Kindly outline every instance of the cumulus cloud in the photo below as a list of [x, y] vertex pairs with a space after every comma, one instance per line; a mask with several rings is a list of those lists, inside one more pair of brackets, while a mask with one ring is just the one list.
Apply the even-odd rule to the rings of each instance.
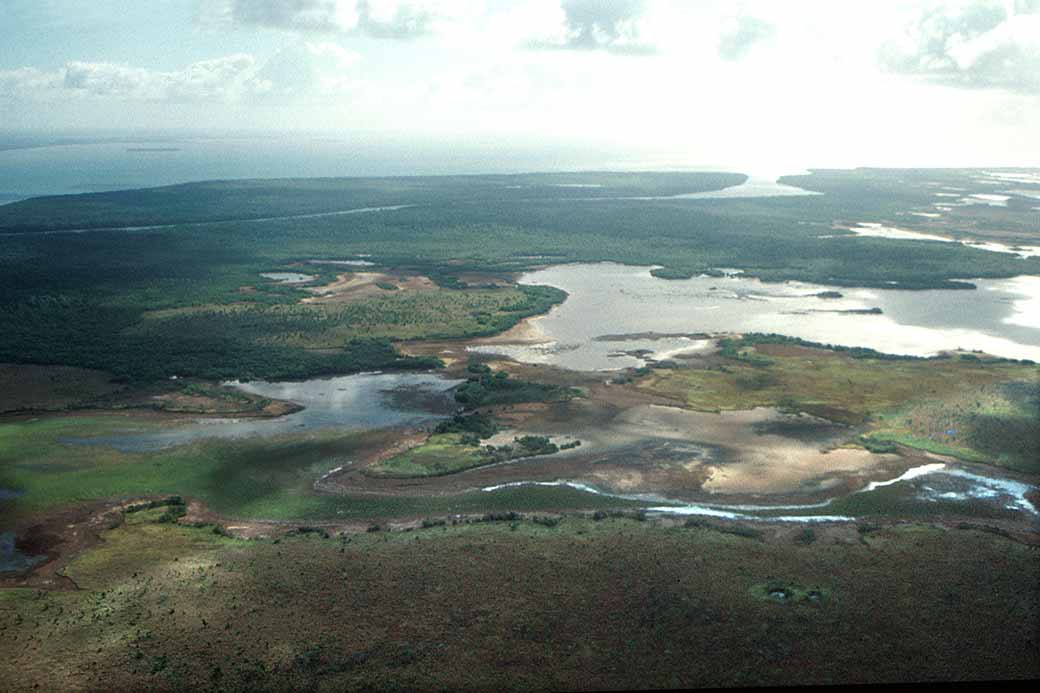
[[433, 33], [439, 21], [449, 19], [467, 5], [439, 2], [432, 0], [212, 0], [200, 14], [204, 22], [228, 24], [232, 26], [261, 27], [307, 34], [360, 34], [378, 38], [409, 39]]
[[59, 72], [45, 72], [32, 67], [25, 67], [13, 70], [0, 71], [0, 98], [28, 99], [37, 94], [55, 90], [61, 87], [63, 79], [63, 74]]
[[357, 5], [359, 16], [358, 28], [363, 33], [374, 37], [383, 38], [406, 39], [425, 35], [433, 32], [436, 21], [446, 16], [438, 10], [437, 3], [430, 1], [410, 0], [358, 0]]
[[614, 0], [610, 2], [599, 0], [561, 0], [560, 5], [563, 14], [561, 24], [552, 28], [549, 35], [532, 41], [530, 45], [535, 48], [581, 50], [600, 50], [617, 54], [644, 55], [656, 52], [654, 47], [642, 39], [640, 21], [645, 9], [644, 0]]
[[998, 88], [1026, 94], [1040, 94], [1040, 0], [1018, 0], [1012, 4], [994, 0], [973, 0], [952, 5], [929, 7], [908, 27], [903, 35], [884, 44], [880, 53], [880, 62], [883, 68], [894, 73], [915, 75], [936, 83], [969, 88]]
[[721, 58], [728, 61], [736, 61], [745, 57], [755, 44], [772, 36], [775, 28], [771, 23], [755, 17], [745, 15], [734, 20], [733, 25], [723, 32], [719, 39], [718, 53]]
[[47, 72], [29, 67], [0, 73], [0, 96], [23, 99], [84, 98], [106, 98], [131, 101], [189, 102], [194, 101], [233, 101], [248, 95], [261, 94], [270, 88], [270, 83], [255, 77], [255, 59], [247, 54], [235, 54], [215, 59], [197, 62], [177, 71], [158, 71], [114, 63], [71, 61], [58, 71]]
[[322, 96], [344, 91], [350, 86], [352, 78], [351, 69], [360, 59], [359, 55], [333, 42], [311, 42], [301, 41], [283, 48], [268, 59], [256, 75], [256, 79], [271, 86], [264, 95], [267, 100], [287, 100], [310, 96]]
[[358, 16], [354, 2], [339, 2], [335, 0], [233, 0], [228, 7], [228, 15], [233, 23], [307, 32], [328, 33], [353, 29], [357, 25]]

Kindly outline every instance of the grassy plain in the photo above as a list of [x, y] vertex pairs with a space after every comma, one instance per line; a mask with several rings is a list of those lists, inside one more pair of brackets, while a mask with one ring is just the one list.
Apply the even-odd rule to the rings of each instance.
[[563, 488], [511, 488], [489, 493], [477, 492], [448, 497], [342, 496], [316, 493], [313, 485], [321, 475], [395, 440], [400, 432], [387, 430], [344, 434], [335, 431], [235, 440], [209, 439], [154, 452], [129, 453], [103, 445], [64, 445], [60, 439], [99, 436], [161, 425], [152, 420], [117, 417], [75, 417], [0, 424], [0, 487], [21, 493], [0, 505], [0, 520], [6, 525], [20, 518], [84, 501], [102, 499], [131, 499], [143, 496], [176, 494], [199, 500], [224, 517], [279, 520], [368, 520], [391, 517], [512, 510], [576, 509], [625, 506], [633, 504]]
[[1040, 366], [1008, 362], [958, 358], [940, 359], [894, 359], [854, 358], [847, 353], [792, 344], [758, 343], [752, 338], [732, 346], [732, 356], [713, 368], [657, 369], [634, 384], [637, 389], [678, 400], [683, 406], [702, 411], [740, 410], [766, 406], [807, 413], [861, 428], [869, 442], [889, 441], [970, 461], [985, 462], [1033, 473], [1039, 473], [1040, 419]]
[[1034, 373], [1031, 378], [990, 384], [953, 393], [945, 397], [913, 401], [891, 412], [879, 416], [876, 428], [869, 435], [869, 440], [888, 441], [972, 461], [989, 463], [1036, 474], [1040, 472], [1040, 374]]
[[389, 295], [368, 297], [348, 303], [307, 303], [256, 305], [248, 303], [218, 304], [145, 313], [141, 323], [127, 331], [128, 336], [150, 339], [182, 330], [206, 333], [222, 329], [261, 345], [327, 349], [339, 347], [352, 339], [362, 337], [382, 337], [397, 340], [420, 339], [447, 339], [490, 334], [509, 327], [538, 304], [535, 291], [518, 288], [505, 289], [427, 292], [400, 292]]
[[159, 510], [138, 513], [66, 568], [79, 591], [7, 590], [0, 592], [0, 628], [9, 647], [0, 663], [0, 678], [15, 688], [198, 690], [367, 689], [589, 689], [1017, 679], [1040, 676], [1034, 624], [1040, 616], [1040, 575], [1033, 548], [988, 533], [915, 525], [858, 531], [851, 526], [797, 527], [743, 535], [699, 522], [688, 528], [607, 517], [599, 521], [569, 517], [556, 524], [520, 521], [442, 526], [408, 532], [355, 534], [324, 539], [314, 533], [271, 542], [228, 539], [210, 531], [157, 522]]
[[399, 454], [365, 468], [362, 472], [368, 476], [390, 478], [417, 478], [447, 475], [481, 466], [510, 461], [532, 456], [556, 454], [560, 448], [547, 437], [541, 436], [515, 437], [513, 443], [499, 446], [481, 446], [479, 440], [474, 434], [450, 433], [435, 433], [422, 443]]
[[365, 473], [374, 476], [383, 476], [405, 478], [441, 475], [460, 471], [488, 463], [489, 459], [478, 444], [464, 444], [462, 440], [464, 434], [454, 433], [433, 434], [423, 443], [366, 469]]

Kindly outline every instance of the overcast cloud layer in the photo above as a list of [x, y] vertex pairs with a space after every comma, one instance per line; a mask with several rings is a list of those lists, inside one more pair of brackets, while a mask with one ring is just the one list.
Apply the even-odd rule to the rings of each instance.
[[113, 0], [9, 0], [0, 41], [0, 129], [121, 127], [368, 131], [457, 136], [461, 135], [613, 141], [694, 161], [755, 161], [764, 166], [883, 164], [903, 165], [1040, 164], [1040, 0], [895, 0], [853, 4], [816, 0], [748, 0], [744, 2], [661, 0], [207, 0], [128, 5]]

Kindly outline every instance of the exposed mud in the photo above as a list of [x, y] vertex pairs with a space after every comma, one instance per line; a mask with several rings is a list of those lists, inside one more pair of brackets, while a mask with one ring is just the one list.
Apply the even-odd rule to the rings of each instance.
[[74, 582], [61, 573], [76, 555], [98, 543], [102, 531], [118, 526], [124, 517], [118, 508], [120, 504], [107, 500], [73, 505], [26, 517], [14, 522], [10, 528], [15, 538], [15, 550], [33, 560], [30, 567], [20, 572], [0, 573], [0, 588], [23, 587], [52, 590], [72, 590], [77, 588]]
[[690, 500], [722, 495], [728, 498], [817, 499], [846, 491], [869, 480], [890, 477], [893, 470], [906, 465], [900, 456], [876, 454], [857, 448], [838, 448], [848, 429], [812, 417], [788, 415], [769, 408], [719, 413], [694, 412], [635, 397], [630, 389], [599, 384], [586, 387], [589, 397], [554, 403], [534, 403], [486, 409], [508, 428], [487, 443], [527, 434], [549, 436], [556, 440], [580, 440], [582, 445], [547, 456], [514, 460], [440, 477], [400, 480], [369, 478], [362, 473], [365, 461], [326, 480], [324, 488], [332, 492], [420, 495], [448, 495], [516, 480], [545, 481], [567, 479], [612, 492]]

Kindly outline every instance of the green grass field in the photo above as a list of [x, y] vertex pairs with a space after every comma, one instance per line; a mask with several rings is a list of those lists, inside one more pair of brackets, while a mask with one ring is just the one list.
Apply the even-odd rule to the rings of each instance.
[[867, 441], [889, 441], [974, 462], [984, 462], [1040, 474], [1040, 406], [1037, 392], [1040, 385], [1040, 366], [969, 359], [894, 359], [854, 358], [843, 352], [785, 344], [747, 344], [739, 346], [721, 368], [659, 369], [637, 381], [635, 387], [678, 400], [685, 406], [702, 411], [742, 410], [764, 405], [805, 412], [865, 429]]
[[[285, 520], [369, 520], [378, 518], [512, 510], [587, 509], [634, 506], [629, 502], [589, 494], [567, 488], [521, 487], [446, 497], [340, 496], [316, 494], [312, 485], [326, 472], [347, 462], [366, 442], [366, 436], [388, 436], [382, 432], [341, 434], [334, 431], [229, 441], [209, 439], [150, 453], [125, 453], [106, 446], [61, 444], [58, 439], [97, 436], [137, 428], [144, 431], [157, 425], [154, 421], [122, 417], [78, 417], [0, 424], [0, 487], [21, 492], [17, 498], [3, 501], [0, 516], [8, 520], [81, 501], [101, 499], [128, 499], [151, 495], [177, 494], [200, 500], [215, 511], [229, 518]], [[446, 458], [455, 465], [455, 450]]]
[[1040, 472], [1040, 375], [1025, 379], [995, 383], [961, 391], [942, 398], [923, 398], [879, 417], [878, 425], [868, 436], [874, 440], [886, 440], [971, 461], [992, 463], [1035, 474]]
[[479, 445], [462, 444], [462, 434], [454, 433], [434, 434], [422, 444], [366, 469], [364, 473], [377, 477], [388, 477], [407, 478], [442, 475], [460, 471], [485, 464], [490, 461]]

